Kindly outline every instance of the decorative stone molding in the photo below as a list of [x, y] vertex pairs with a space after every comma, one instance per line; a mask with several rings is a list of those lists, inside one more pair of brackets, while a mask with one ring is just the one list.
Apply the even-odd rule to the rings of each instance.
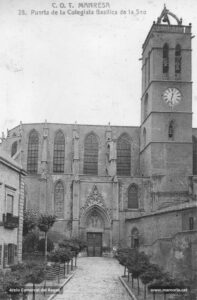
[[110, 217], [111, 215], [111, 210], [106, 207], [103, 197], [101, 193], [100, 194], [96, 185], [94, 185], [91, 192], [87, 198], [87, 199], [84, 206], [81, 209], [81, 214], [82, 214], [90, 208], [94, 206], [94, 205], [98, 206], [104, 210]]

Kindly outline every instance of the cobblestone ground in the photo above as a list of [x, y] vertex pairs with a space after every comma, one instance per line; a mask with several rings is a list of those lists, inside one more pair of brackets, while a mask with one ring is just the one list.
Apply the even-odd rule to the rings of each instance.
[[55, 297], [55, 300], [129, 300], [131, 299], [124, 287], [122, 285], [118, 277], [123, 274], [123, 268], [116, 260], [111, 258], [95, 257], [83, 257], [78, 259], [78, 268], [74, 276], [68, 283], [64, 288], [63, 293]]

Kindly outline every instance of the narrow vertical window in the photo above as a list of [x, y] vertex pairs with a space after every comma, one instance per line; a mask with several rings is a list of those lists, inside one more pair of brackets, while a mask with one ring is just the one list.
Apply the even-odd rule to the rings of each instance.
[[174, 136], [174, 121], [172, 121], [174, 120], [170, 121], [168, 129], [168, 135], [169, 139], [172, 139]]
[[169, 72], [169, 49], [168, 44], [165, 44], [163, 48], [163, 73], [166, 74]]
[[98, 141], [96, 136], [94, 133], [90, 133], [86, 138], [84, 144], [84, 174], [93, 175], [97, 175], [98, 173]]
[[16, 141], [12, 144], [11, 151], [11, 157], [12, 157], [16, 154], [17, 150], [17, 141]]
[[179, 44], [177, 46], [176, 44], [175, 53], [175, 75], [177, 75], [181, 73], [181, 59], [182, 61], [181, 52], [181, 48]]
[[197, 138], [193, 136], [193, 175], [197, 175]]
[[143, 145], [145, 148], [146, 144], [146, 128], [144, 128], [143, 131]]
[[13, 214], [14, 200], [14, 199], [13, 195], [11, 195], [7, 194], [6, 199], [6, 212], [10, 214]]
[[118, 139], [117, 144], [117, 175], [124, 176], [130, 176], [131, 172], [131, 144], [127, 135], [125, 134], [124, 134]]
[[138, 189], [137, 185], [133, 184], [129, 187], [128, 192], [128, 208], [133, 209], [137, 209], [138, 207]]
[[54, 193], [54, 212], [57, 217], [61, 219], [64, 218], [64, 187], [62, 182], [60, 181], [58, 181], [55, 186]]
[[189, 230], [193, 230], [194, 228], [194, 219], [195, 218], [191, 217], [189, 219]]
[[39, 138], [38, 134], [36, 130], [32, 130], [30, 133], [29, 137], [28, 146], [28, 150], [27, 167], [27, 172], [31, 174], [36, 174], [38, 169], [38, 156], [39, 142]]
[[144, 120], [145, 120], [148, 114], [148, 92], [145, 96], [144, 103]]
[[63, 131], [58, 131], [55, 136], [54, 141], [54, 148], [53, 165], [53, 172], [58, 173], [62, 173], [64, 172], [64, 168], [65, 150], [65, 141], [64, 134], [61, 132]]

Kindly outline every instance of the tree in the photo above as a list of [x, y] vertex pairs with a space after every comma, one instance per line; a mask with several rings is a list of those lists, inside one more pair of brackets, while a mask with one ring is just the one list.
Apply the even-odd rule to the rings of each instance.
[[129, 253], [131, 256], [132, 249], [128, 248], [119, 248], [117, 251], [116, 257], [118, 260], [120, 264], [124, 266], [124, 276], [126, 276], [127, 260], [128, 262]]
[[60, 268], [60, 264], [63, 263], [64, 265], [64, 277], [65, 275], [65, 263], [67, 263], [67, 274], [68, 272], [68, 264], [69, 262], [72, 258], [72, 254], [70, 250], [65, 248], [60, 248], [55, 251], [56, 252], [51, 253], [48, 257], [50, 261], [54, 262], [59, 265], [58, 281], [59, 283]]
[[40, 284], [45, 278], [45, 266], [38, 264], [34, 262], [30, 262], [26, 264], [25, 275], [25, 279], [26, 283], [32, 283], [33, 285], [33, 300], [35, 300], [35, 284]]
[[24, 210], [23, 219], [23, 236], [25, 236], [29, 233], [32, 232], [33, 229], [35, 229], [39, 218], [39, 214], [40, 215], [38, 211], [31, 209], [27, 209], [29, 210]]
[[[40, 239], [38, 242], [37, 248], [39, 252], [40, 250], [41, 252], [45, 253], [45, 239]], [[51, 239], [47, 238], [47, 252], [51, 252], [54, 248], [54, 245]]]
[[74, 257], [75, 257], [75, 265], [76, 267], [77, 257], [80, 251], [82, 251], [85, 247], [86, 249], [87, 244], [81, 239], [77, 238], [72, 238], [70, 239], [65, 239], [61, 242], [59, 243], [59, 247], [62, 248], [68, 249], [72, 252]]
[[35, 252], [33, 251], [37, 250], [38, 245], [39, 241], [39, 236], [38, 231], [33, 231], [35, 232], [28, 232], [23, 238], [23, 250], [24, 254], [26, 252]]
[[132, 273], [132, 279], [135, 278], [137, 279], [138, 285], [138, 296], [140, 292], [139, 281], [139, 276], [145, 272], [145, 271], [148, 267], [149, 263], [149, 259], [147, 255], [143, 252], [138, 252], [138, 250], [134, 250], [136, 251], [133, 251], [132, 255], [129, 256], [127, 262], [127, 266], [130, 273]]
[[45, 264], [47, 260], [47, 234], [51, 227], [52, 227], [56, 220], [56, 216], [54, 215], [45, 214], [41, 214], [38, 220], [38, 228], [45, 233]]
[[146, 288], [147, 284], [151, 283], [154, 279], [160, 279], [162, 277], [162, 273], [161, 270], [158, 265], [154, 264], [152, 264], [150, 263], [142, 274], [140, 274], [140, 278], [142, 282], [144, 285], [144, 299], [146, 299]]

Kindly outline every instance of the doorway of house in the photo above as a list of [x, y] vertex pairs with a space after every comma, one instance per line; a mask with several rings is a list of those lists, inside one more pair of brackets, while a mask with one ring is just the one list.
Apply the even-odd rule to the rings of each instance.
[[87, 255], [90, 256], [102, 256], [102, 233], [94, 233], [90, 232], [88, 233], [87, 234]]

